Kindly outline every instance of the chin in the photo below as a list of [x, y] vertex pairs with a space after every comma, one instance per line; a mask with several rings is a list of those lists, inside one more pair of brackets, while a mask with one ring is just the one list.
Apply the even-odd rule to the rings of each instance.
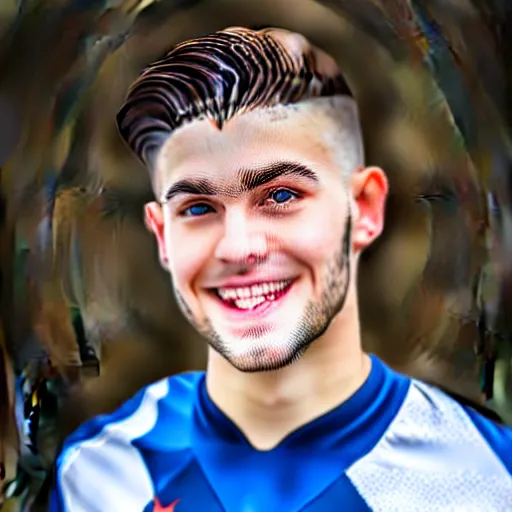
[[304, 352], [304, 349], [291, 342], [285, 344], [281, 341], [277, 343], [262, 339], [256, 339], [252, 338], [252, 340], [245, 339], [245, 340], [240, 339], [235, 343], [238, 345], [244, 345], [238, 350], [232, 350], [232, 348], [225, 345], [222, 347], [214, 347], [229, 361], [231, 365], [241, 371], [251, 373], [258, 372], [273, 371], [281, 369], [290, 365], [299, 359]]

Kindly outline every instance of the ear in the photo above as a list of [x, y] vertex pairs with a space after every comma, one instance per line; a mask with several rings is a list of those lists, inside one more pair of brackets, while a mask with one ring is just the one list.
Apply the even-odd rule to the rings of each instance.
[[158, 247], [159, 257], [162, 265], [166, 270], [168, 267], [168, 258], [165, 241], [165, 228], [163, 210], [161, 205], [156, 202], [151, 202], [146, 204], [144, 208], [145, 212], [145, 223], [147, 228], [155, 235]]
[[385, 204], [388, 191], [388, 182], [385, 174], [383, 170], [377, 167], [369, 167], [358, 170], [353, 174], [351, 183], [352, 193], [358, 208], [357, 218], [354, 219], [353, 230], [353, 238], [354, 250], [357, 254], [372, 243], [382, 232], [384, 226]]

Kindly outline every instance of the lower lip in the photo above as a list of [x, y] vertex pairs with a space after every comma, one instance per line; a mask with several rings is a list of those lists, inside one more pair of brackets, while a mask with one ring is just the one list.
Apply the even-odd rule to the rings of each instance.
[[215, 294], [214, 294], [217, 301], [223, 308], [224, 314], [228, 317], [238, 320], [247, 319], [257, 319], [270, 313], [279, 306], [288, 295], [290, 291], [295, 285], [295, 280], [288, 287], [279, 297], [272, 301], [266, 301], [252, 309], [241, 309], [225, 303]]

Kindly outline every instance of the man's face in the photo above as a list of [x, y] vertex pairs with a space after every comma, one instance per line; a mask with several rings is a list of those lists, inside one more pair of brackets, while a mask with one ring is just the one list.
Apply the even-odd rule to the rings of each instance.
[[[162, 262], [171, 274], [177, 298], [186, 316], [208, 340], [212, 347], [242, 371], [261, 371], [280, 368], [296, 360], [313, 341], [324, 333], [344, 305], [351, 280], [355, 279], [354, 256], [381, 232], [386, 182], [380, 169], [358, 170], [350, 136], [329, 112], [336, 104], [318, 99], [297, 106], [256, 111], [236, 116], [220, 130], [207, 120], [196, 121], [178, 130], [165, 144], [156, 163], [154, 183], [163, 207], [154, 202], [146, 207], [146, 221], [157, 237]], [[347, 168], [355, 174], [350, 178]]]

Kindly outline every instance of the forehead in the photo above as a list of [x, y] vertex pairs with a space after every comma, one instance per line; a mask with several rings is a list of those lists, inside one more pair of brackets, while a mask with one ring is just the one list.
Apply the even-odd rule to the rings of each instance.
[[156, 161], [154, 172], [154, 183], [158, 196], [173, 181], [189, 177], [196, 177], [225, 183], [229, 186], [237, 177], [240, 169], [256, 169], [270, 166], [277, 161], [295, 162], [317, 170], [340, 171], [340, 165], [357, 167], [360, 150], [360, 135], [355, 104], [351, 98], [333, 97], [305, 101], [298, 104], [259, 109], [237, 115], [220, 129], [210, 120], [197, 120], [177, 130], [164, 144]]

